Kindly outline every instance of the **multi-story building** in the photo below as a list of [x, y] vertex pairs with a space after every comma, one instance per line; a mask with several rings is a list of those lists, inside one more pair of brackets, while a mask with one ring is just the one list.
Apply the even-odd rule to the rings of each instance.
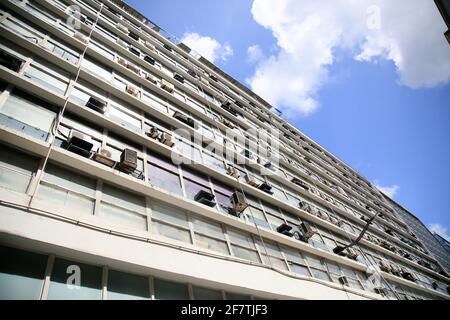
[[[449, 299], [450, 279], [440, 264], [424, 247], [384, 197], [361, 175], [280, 117], [269, 104], [122, 2], [103, 0], [5, 0], [0, 3], [0, 90], [0, 298], [59, 299], [110, 299], [129, 298], [162, 299]], [[367, 231], [356, 245], [337, 255], [334, 249], [356, 241], [367, 224], [376, 215]]]
[[437, 240], [447, 251], [450, 255], [450, 242], [444, 238], [440, 235], [434, 232], [433, 235]]
[[448, 30], [444, 34], [449, 44], [450, 44], [450, 0], [435, 0], [435, 3], [447, 26]]
[[[446, 273], [450, 273], [450, 254], [449, 250], [441, 240], [440, 242], [438, 236], [434, 234], [413, 214], [391, 199], [385, 195], [386, 200], [390, 203], [392, 207], [399, 217], [406, 223], [408, 227], [419, 240], [423, 243], [425, 248], [434, 256], [445, 269]], [[447, 240], [440, 238], [444, 241]]]

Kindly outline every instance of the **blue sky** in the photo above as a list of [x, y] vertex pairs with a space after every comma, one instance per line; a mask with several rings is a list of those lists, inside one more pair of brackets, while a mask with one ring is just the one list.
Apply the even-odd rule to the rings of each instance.
[[[411, 8], [402, 7], [395, 1], [375, 0], [351, 9], [339, 5], [340, 0], [332, 2], [301, 0], [232, 0], [222, 1], [200, 0], [185, 1], [179, 0], [151, 1], [126, 0], [126, 2], [164, 29], [181, 39], [203, 39], [197, 51], [207, 50], [208, 45], [215, 63], [226, 72], [252, 89], [284, 111], [287, 120], [377, 185], [395, 190], [394, 199], [417, 216], [427, 225], [439, 224], [434, 228], [444, 235], [450, 227], [450, 194], [448, 184], [450, 180], [450, 48], [442, 34], [445, 28], [443, 21], [431, 1], [421, 0], [410, 1]], [[274, 76], [297, 85], [290, 88], [276, 87], [273, 82]], [[253, 45], [255, 54], [250, 60], [248, 49]], [[196, 46], [195, 40], [189, 47]]]

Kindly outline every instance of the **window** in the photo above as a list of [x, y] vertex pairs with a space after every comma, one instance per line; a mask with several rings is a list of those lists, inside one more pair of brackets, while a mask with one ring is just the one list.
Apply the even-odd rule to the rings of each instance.
[[189, 300], [189, 295], [188, 288], [186, 284], [176, 283], [158, 279], [154, 279], [155, 299], [158, 300]]
[[95, 180], [86, 177], [76, 172], [73, 172], [52, 164], [48, 164], [39, 189], [38, 196], [44, 203], [57, 206], [63, 210], [78, 214], [93, 214], [95, 200], [96, 182]]
[[1, 65], [15, 72], [19, 72], [22, 65], [23, 61], [17, 58], [5, 51], [1, 50], [0, 51], [0, 65]]
[[231, 230], [226, 230], [229, 237], [233, 254], [234, 256], [251, 261], [258, 263], [261, 262], [254, 243], [253, 239], [250, 234], [247, 234], [239, 231]]
[[152, 232], [169, 238], [188, 243], [192, 243], [191, 237], [186, 214], [180, 210], [163, 205], [157, 204], [153, 204], [152, 209]]
[[210, 194], [212, 193], [211, 189], [209, 185], [208, 177], [204, 175], [199, 173], [192, 169], [187, 167], [183, 167], [183, 177], [186, 195], [187, 199], [195, 200], [196, 195], [201, 191], [204, 191]]
[[0, 109], [0, 123], [16, 130], [21, 131], [38, 139], [46, 141], [49, 135], [50, 130], [56, 116], [55, 112], [50, 109], [54, 109], [46, 103], [20, 91], [14, 90]]
[[28, 78], [32, 81], [44, 87], [53, 93], [61, 96], [65, 96], [68, 85], [68, 81], [69, 77], [65, 72], [55, 67], [45, 66], [46, 63], [39, 63], [35, 61], [26, 70], [24, 76]]
[[226, 296], [226, 300], [251, 300], [251, 297], [247, 295], [238, 294], [234, 293], [228, 293], [227, 291]]
[[5, 188], [11, 190], [23, 193], [26, 193], [33, 174], [34, 174], [38, 166], [39, 160], [26, 154], [20, 152], [0, 144], [1, 153], [0, 151], [0, 186]]
[[217, 223], [196, 218], [191, 218], [194, 227], [195, 239], [195, 245], [199, 246], [203, 248], [213, 250], [225, 254], [229, 254], [228, 247], [224, 238], [224, 234], [221, 225]]
[[149, 168], [149, 181], [153, 186], [157, 187], [174, 194], [182, 196], [183, 194], [181, 186], [180, 178], [178, 172], [178, 167], [173, 164], [170, 159], [156, 154], [147, 154], [150, 161], [148, 164]]
[[[102, 276], [102, 268], [62, 259], [56, 257], [50, 279], [50, 283], [48, 295], [49, 300], [101, 300]], [[79, 277], [79, 285], [75, 280]]]
[[28, 252], [6, 247], [0, 246], [0, 300], [36, 300], [40, 299], [40, 296], [47, 263], [47, 257], [39, 254]]
[[145, 198], [117, 188], [106, 184], [103, 184], [103, 192], [100, 210], [100, 216], [109, 222], [125, 226], [134, 229], [145, 231], [147, 230], [147, 224]]
[[193, 291], [194, 299], [197, 300], [223, 300], [222, 294], [221, 291], [204, 288], [193, 286]]
[[150, 295], [149, 288], [149, 279], [146, 277], [134, 275], [112, 270], [108, 270], [108, 292], [107, 296], [108, 300], [136, 300], [149, 299]]
[[110, 107], [108, 114], [110, 118], [114, 121], [127, 128], [134, 131], [139, 133], [141, 130], [142, 122], [138, 117], [138, 113], [136, 110], [128, 111], [123, 107], [119, 107], [114, 105]]

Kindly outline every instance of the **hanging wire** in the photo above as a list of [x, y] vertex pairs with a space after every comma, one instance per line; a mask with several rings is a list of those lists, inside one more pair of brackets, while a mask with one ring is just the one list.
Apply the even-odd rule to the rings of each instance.
[[[42, 176], [46, 168], [52, 149], [56, 136], [59, 131], [59, 127], [65, 112], [66, 108], [68, 104], [70, 95], [67, 92], [67, 96], [65, 100], [64, 104], [59, 113], [52, 126], [50, 138], [49, 145], [43, 164], [42, 168], [39, 172], [37, 178], [37, 184], [33, 191], [33, 193], [30, 198], [27, 208], [30, 209], [33, 201], [37, 193]], [[87, 38], [87, 42], [83, 51], [80, 57], [79, 61], [76, 75], [72, 83], [73, 85], [77, 83], [81, 72], [82, 67], [82, 63], [88, 49], [91, 38], [95, 28], [100, 18], [104, 6], [103, 2], [100, 6], [100, 9], [98, 13], [95, 21], [91, 28]]]

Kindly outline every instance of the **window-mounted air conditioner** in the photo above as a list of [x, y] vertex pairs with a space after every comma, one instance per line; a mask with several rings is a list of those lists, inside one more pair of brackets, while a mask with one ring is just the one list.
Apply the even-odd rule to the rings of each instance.
[[386, 233], [392, 236], [395, 236], [395, 233], [390, 229], [385, 229], [385, 233]]
[[307, 239], [309, 239], [317, 232], [306, 222], [302, 222], [299, 226], [303, 236], [304, 237]]
[[174, 93], [173, 92], [175, 88], [173, 84], [169, 82], [164, 79], [162, 79], [161, 86], [162, 89], [170, 93]]
[[191, 118], [177, 111], [177, 112], [174, 113], [173, 117], [181, 122], [186, 124], [187, 125], [193, 128], [196, 128], [196, 124], [194, 120]]
[[379, 266], [381, 270], [385, 272], [389, 272], [391, 271], [391, 267], [390, 266], [387, 262], [380, 260], [378, 263]]
[[391, 263], [390, 266], [390, 272], [395, 275], [400, 276], [401, 274], [401, 269], [394, 264]]
[[227, 174], [232, 177], [238, 179], [240, 177], [240, 173], [239, 172], [236, 168], [232, 166], [228, 166], [227, 170]]
[[219, 82], [218, 78], [213, 75], [210, 75], [209, 78], [214, 81], [217, 82]]
[[164, 44], [163, 47], [167, 50], [171, 52], [172, 52], [172, 48], [167, 44]]
[[129, 32], [129, 31], [128, 27], [127, 27], [121, 23], [119, 21], [116, 26], [118, 30], [122, 31], [124, 33], [128, 34]]
[[196, 79], [198, 78], [197, 74], [192, 70], [188, 70], [187, 73], [192, 77]]
[[151, 57], [147, 55], [144, 57], [144, 61], [145, 61], [150, 64], [154, 66], [155, 64], [155, 59], [154, 59]]
[[117, 44], [126, 49], [128, 49], [129, 46], [128, 43], [119, 38], [116, 41]]
[[340, 283], [345, 286], [349, 286], [349, 282], [347, 277], [346, 276], [342, 276], [338, 278]]
[[74, 37], [76, 39], [86, 45], [87, 43], [88, 45], [88, 38], [81, 33], [79, 32], [75, 32]]
[[130, 51], [128, 52], [130, 52], [139, 57], [140, 57], [141, 52], [140, 51], [139, 49], [135, 48], [130, 46], [128, 50]]
[[169, 147], [172, 148], [175, 144], [171, 135], [166, 133], [162, 133], [160, 137], [160, 142]]
[[439, 288], [439, 284], [438, 286], [437, 282], [433, 282], [432, 285], [433, 289], [436, 290]]
[[157, 78], [151, 74], [147, 73], [145, 75], [145, 79], [153, 84], [155, 84], [156, 86], [157, 82]]
[[374, 288], [375, 293], [379, 294], [380, 295], [386, 296], [387, 294], [387, 290], [385, 288], [381, 287], [378, 287]]
[[271, 184], [264, 182], [257, 188], [264, 192], [268, 194], [273, 195], [274, 192], [270, 191], [272, 190], [272, 186], [269, 185]]
[[277, 227], [277, 232], [281, 234], [285, 235], [289, 237], [293, 237], [294, 235], [291, 231], [293, 227], [286, 224], [281, 224], [281, 225]]
[[158, 128], [155, 127], [151, 127], [150, 131], [146, 132], [146, 135], [151, 138], [156, 140], [159, 137], [160, 133], [158, 129]]
[[147, 40], [145, 43], [145, 46], [152, 51], [155, 51], [155, 47], [151, 42]]
[[237, 116], [237, 111], [235, 111], [232, 107], [232, 102], [228, 101], [224, 102], [221, 106], [221, 108], [235, 116]]
[[174, 75], [174, 79], [178, 81], [179, 81], [179, 82], [184, 84], [185, 79], [184, 78], [184, 77], [176, 73]]
[[101, 148], [101, 146], [95, 154], [94, 153], [93, 160], [95, 161], [103, 164], [109, 167], [113, 167], [114, 166], [116, 162], [112, 159], [112, 155], [111, 151], [105, 148]]
[[91, 97], [90, 98], [86, 104], [86, 108], [87, 107], [102, 114], [104, 114], [106, 111], [106, 103], [95, 98]]
[[268, 163], [267, 161], [264, 165], [264, 167], [270, 170], [274, 171], [276, 169], [273, 163], [269, 161]]
[[135, 171], [137, 168], [137, 160], [138, 156], [136, 151], [129, 149], [124, 149], [121, 155], [121, 159], [120, 164], [121, 170], [127, 173], [131, 173]]
[[69, 146], [68, 146], [67, 150], [77, 154], [84, 157], [89, 158], [93, 147], [93, 145], [91, 142], [91, 138], [77, 131], [72, 129], [70, 132], [68, 142]]
[[129, 84], [126, 87], [126, 92], [131, 95], [137, 98], [139, 97], [139, 90], [135, 87]]
[[251, 151], [246, 149], [242, 151], [241, 154], [242, 155], [247, 158], [249, 159], [253, 159], [253, 155]]
[[355, 250], [351, 248], [347, 248], [347, 257], [354, 260], [358, 260], [357, 259], [359, 255]]
[[292, 178], [291, 182], [292, 182], [297, 185], [301, 187], [306, 190], [309, 190], [309, 187], [305, 182], [298, 178], [294, 177], [295, 178]]
[[22, 65], [23, 61], [15, 57], [4, 51], [0, 50], [0, 65], [1, 65], [15, 72], [19, 72], [20, 69]]
[[239, 215], [248, 207], [248, 204], [246, 203], [244, 194], [241, 192], [237, 191], [233, 193], [230, 199], [230, 203], [231, 202], [233, 206], [231, 210], [236, 214], [240, 214]]
[[137, 74], [140, 75], [141, 72], [139, 67], [136, 65], [132, 63], [128, 63], [127, 68]]
[[260, 182], [257, 180], [251, 175], [247, 174], [246, 177], [246, 182], [250, 185], [257, 188], [260, 186]]
[[404, 279], [414, 282], [416, 281], [416, 279], [413, 274], [405, 270], [402, 270], [401, 275]]
[[136, 41], [139, 41], [140, 39], [139, 35], [136, 34], [132, 32], [128, 32], [130, 33], [128, 35], [133, 39]]
[[236, 128], [235, 127], [235, 126], [232, 122], [227, 119], [223, 117], [221, 119], [222, 124], [223, 124], [229, 128], [232, 129]]
[[215, 200], [215, 196], [211, 193], [203, 190], [200, 190], [196, 195], [194, 198], [194, 200], [205, 205], [209, 207], [215, 207], [216, 204], [214, 200]]
[[128, 65], [128, 61], [121, 57], [117, 56], [116, 60], [117, 62], [117, 63], [126, 68]]

